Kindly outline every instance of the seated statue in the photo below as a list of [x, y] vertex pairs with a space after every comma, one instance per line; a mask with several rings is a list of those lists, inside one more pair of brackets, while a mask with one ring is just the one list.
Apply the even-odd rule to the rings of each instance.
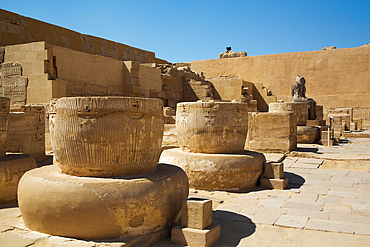
[[228, 51], [227, 49], [224, 53], [220, 53], [219, 56], [220, 59], [223, 58], [241, 57], [243, 57], [247, 56], [247, 53], [244, 51], [235, 52], [230, 49]]
[[306, 91], [305, 82], [305, 78], [298, 75], [296, 78], [296, 82], [291, 86], [292, 102], [304, 102], [308, 103], [309, 107], [309, 113], [308, 119], [310, 120], [314, 120], [316, 117], [316, 102], [311, 98], [307, 98], [305, 95]]

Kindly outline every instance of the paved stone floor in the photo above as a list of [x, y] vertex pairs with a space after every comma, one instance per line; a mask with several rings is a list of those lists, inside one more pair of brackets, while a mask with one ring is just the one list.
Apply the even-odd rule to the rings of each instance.
[[[266, 190], [258, 187], [250, 191], [212, 191], [190, 190], [190, 197], [196, 197], [209, 198], [213, 200], [213, 222], [221, 224], [221, 238], [214, 246], [347, 246], [370, 246], [370, 172], [370, 139], [347, 139], [333, 147], [324, 147], [317, 145], [300, 145], [296, 151], [291, 153], [287, 157], [277, 154], [266, 154], [267, 159], [273, 161], [283, 160], [285, 168], [285, 177], [289, 178], [290, 188], [285, 190]], [[30, 231], [23, 226], [18, 207], [10, 204], [0, 206], [0, 246], [141, 246], [155, 239], [159, 236], [151, 236], [146, 239], [117, 240], [102, 242], [91, 242], [51, 236]], [[179, 246], [171, 243], [167, 237], [152, 246]]]

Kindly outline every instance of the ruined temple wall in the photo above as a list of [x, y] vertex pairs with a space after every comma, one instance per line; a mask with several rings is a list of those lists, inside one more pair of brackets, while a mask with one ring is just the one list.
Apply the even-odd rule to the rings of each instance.
[[124, 62], [114, 59], [96, 55], [89, 54], [81, 52], [77, 52], [73, 50], [56, 46], [52, 46], [53, 57], [56, 70], [56, 76], [59, 80], [63, 80], [66, 85], [66, 96], [92, 96], [119, 95], [123, 95], [124, 67]]
[[143, 65], [140, 65], [139, 74], [140, 82], [146, 82], [141, 84], [141, 92], [142, 96], [147, 97], [152, 97], [153, 93], [157, 93], [161, 91], [162, 90], [162, 86], [161, 71], [160, 69]]
[[26, 104], [32, 104], [49, 103], [52, 98], [68, 97], [75, 96], [135, 96], [154, 97], [151, 92], [157, 92], [161, 91], [162, 87], [161, 73], [159, 69], [142, 65], [140, 63], [131, 61], [121, 61], [107, 57], [80, 52], [65, 48], [50, 45], [45, 42], [36, 42], [26, 44], [5, 46], [5, 51], [4, 62], [19, 62], [22, 68], [22, 76], [28, 78], [26, 90]]
[[25, 44], [5, 46], [5, 51], [4, 62], [19, 62], [22, 68], [22, 76], [27, 77], [28, 79], [26, 96], [27, 98], [26, 103], [29, 104], [48, 103], [51, 99], [65, 96], [65, 82], [56, 78], [55, 70], [53, 62], [52, 46], [48, 45], [45, 41]]
[[306, 80], [307, 96], [315, 99], [321, 105], [325, 107], [345, 107], [370, 106], [370, 45], [360, 47], [318, 51], [290, 53], [258, 56], [231, 58], [225, 59], [203, 60], [191, 62], [191, 70], [198, 72], [203, 72], [207, 78], [233, 74], [239, 78], [247, 81], [263, 83], [265, 87], [271, 90], [273, 94], [279, 97], [289, 99], [291, 94], [290, 88], [295, 81], [297, 75], [304, 76]]
[[163, 63], [166, 61], [155, 58], [155, 53], [132, 47], [111, 41], [88, 35], [83, 34], [67, 29], [10, 12], [0, 9], [0, 46], [4, 46], [18, 44], [41, 41], [45, 41], [49, 44], [87, 53], [100, 55], [113, 58], [120, 60], [130, 60], [142, 63], [153, 62]]
[[225, 79], [211, 78], [213, 79], [210, 79], [215, 89], [215, 93], [217, 97], [217, 95], [223, 100], [231, 100], [242, 97], [242, 89], [244, 85], [246, 82], [241, 79]]

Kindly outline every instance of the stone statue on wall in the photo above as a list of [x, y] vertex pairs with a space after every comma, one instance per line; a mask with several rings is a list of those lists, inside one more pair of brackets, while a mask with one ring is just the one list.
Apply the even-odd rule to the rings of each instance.
[[245, 57], [247, 56], [247, 52], [243, 51], [235, 52], [231, 50], [231, 47], [227, 47], [227, 49], [224, 53], [220, 53], [219, 56], [220, 59], [223, 58], [241, 57]]
[[306, 94], [306, 90], [305, 83], [306, 83], [305, 78], [298, 75], [296, 78], [296, 81], [291, 87], [292, 102], [304, 102], [308, 103], [309, 106], [308, 117], [309, 120], [314, 120], [316, 117], [316, 103], [313, 99], [309, 98], [306, 97], [305, 92]]

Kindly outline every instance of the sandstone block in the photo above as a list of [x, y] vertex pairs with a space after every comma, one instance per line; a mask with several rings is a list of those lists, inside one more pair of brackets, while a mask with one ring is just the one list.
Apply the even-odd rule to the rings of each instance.
[[288, 188], [289, 182], [288, 178], [282, 179], [275, 179], [265, 178], [261, 178], [260, 183], [261, 181], [261, 187], [263, 188], [272, 189], [276, 189], [283, 190], [286, 188]]
[[24, 173], [28, 171], [37, 167], [35, 160], [31, 156], [27, 154], [11, 154], [4, 157], [0, 158], [0, 204], [18, 200], [17, 199], [17, 194], [18, 184], [20, 180]]
[[314, 143], [317, 139], [319, 135], [319, 134], [318, 130], [320, 129], [314, 126], [297, 126], [297, 143], [305, 143], [309, 144], [310, 143]]
[[103, 178], [70, 176], [61, 172], [56, 165], [42, 167], [25, 173], [19, 183], [18, 192], [18, 203], [26, 227], [32, 230], [54, 235], [84, 239], [102, 239], [117, 238], [122, 235], [129, 236], [136, 236], [162, 230], [173, 224], [177, 215], [181, 211], [182, 201], [188, 197], [188, 180], [185, 173], [178, 167], [170, 165], [160, 164], [155, 172], [138, 176], [114, 178]]
[[[326, 139], [322, 139], [318, 142], [324, 146], [328, 146], [328, 140], [327, 139], [325, 140]], [[333, 146], [336, 141], [335, 139], [330, 139], [329, 142], [329, 146]]]
[[300, 126], [306, 125], [308, 118], [308, 104], [305, 102], [280, 102], [276, 103], [270, 103], [269, 106], [269, 112], [278, 113], [288, 113], [292, 112], [296, 115], [297, 125]]
[[182, 206], [182, 215], [181, 226], [185, 228], [190, 228], [202, 230], [211, 225], [212, 223], [212, 200], [207, 199], [195, 198], [190, 198], [183, 201]]
[[326, 120], [308, 120], [306, 126], [326, 126]]
[[182, 245], [187, 246], [192, 246], [207, 247], [211, 246], [220, 238], [221, 234], [221, 230], [220, 225], [219, 225], [214, 224], [209, 227], [203, 230], [189, 228], [185, 228], [178, 226], [174, 226], [176, 227], [172, 228], [171, 235], [171, 242], [173, 243]]
[[362, 119], [360, 118], [353, 118], [353, 122], [356, 122], [357, 124], [357, 130], [361, 130], [362, 128]]
[[350, 125], [350, 130], [357, 130], [357, 123], [355, 122], [351, 122]]
[[10, 98], [0, 97], [0, 158], [5, 156], [8, 142], [9, 126], [8, 128], [9, 122], [9, 117], [8, 117], [10, 110]]
[[45, 159], [45, 107], [41, 105], [27, 105], [24, 112], [11, 112], [9, 115], [9, 136], [8, 140], [7, 152], [22, 153], [26, 153], [32, 156], [36, 161], [40, 160]]
[[337, 114], [346, 114], [350, 115], [350, 120], [352, 123], [353, 119], [353, 108], [346, 107], [348, 108], [335, 108], [334, 113]]
[[266, 113], [253, 113], [248, 115], [250, 119], [248, 129], [248, 134], [246, 142], [246, 149], [261, 152], [274, 152], [280, 153], [289, 152], [297, 147], [297, 132], [296, 117], [294, 113]]
[[154, 99], [123, 97], [70, 97], [58, 99], [56, 106], [55, 126], [54, 131], [59, 135], [51, 135], [54, 148], [54, 153], [56, 162], [64, 173], [77, 176], [98, 176], [102, 177], [119, 176], [126, 176], [149, 173], [155, 171], [160, 154], [163, 135], [163, 116], [162, 103], [160, 99]]
[[279, 179], [285, 178], [284, 177], [284, 164], [281, 162], [267, 162], [265, 168], [266, 174], [266, 178]]
[[164, 130], [163, 137], [162, 146], [177, 146], [178, 148], [178, 142], [176, 129], [176, 125], [174, 124], [166, 124], [165, 122], [164, 126]]
[[261, 153], [246, 151], [240, 154], [215, 154], [195, 153], [183, 152], [178, 148], [165, 150], [161, 153], [160, 161], [162, 163], [173, 164], [182, 168], [186, 173], [189, 179], [189, 183], [191, 188], [207, 190], [232, 190], [249, 189], [255, 187], [259, 176], [263, 173], [263, 168], [266, 162], [265, 156]]
[[213, 101], [200, 101], [196, 102], [177, 103], [176, 122], [178, 139], [181, 150], [196, 153], [238, 153], [243, 152], [248, 128], [248, 105], [244, 103], [218, 102]]
[[321, 105], [316, 105], [316, 116], [315, 120], [323, 120], [323, 115], [324, 117], [323, 110], [323, 106]]

